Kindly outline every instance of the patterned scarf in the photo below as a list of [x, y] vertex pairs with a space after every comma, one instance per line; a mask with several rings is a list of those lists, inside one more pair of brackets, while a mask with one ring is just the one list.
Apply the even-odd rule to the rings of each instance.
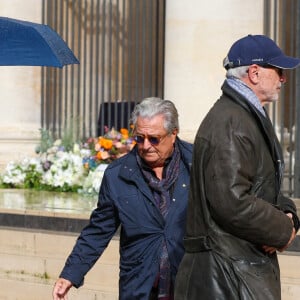
[[[141, 158], [137, 154], [137, 161], [141, 168], [143, 174], [152, 191], [154, 198], [155, 202], [165, 220], [168, 213], [171, 201], [172, 193], [172, 189], [176, 180], [177, 180], [179, 172], [180, 158], [180, 152], [176, 142], [174, 145], [174, 150], [172, 156], [167, 160], [164, 168], [163, 177], [161, 180], [158, 179], [150, 168], [145, 165]], [[158, 281], [158, 299], [165, 300], [172, 299], [173, 293], [171, 290], [171, 278], [170, 265], [168, 253], [165, 238], [162, 244], [162, 250], [160, 260], [160, 265]]]
[[226, 79], [227, 83], [236, 91], [240, 94], [245, 97], [248, 102], [252, 105], [265, 117], [266, 117], [266, 113], [263, 108], [259, 100], [255, 94], [244, 82], [239, 79], [232, 77]]

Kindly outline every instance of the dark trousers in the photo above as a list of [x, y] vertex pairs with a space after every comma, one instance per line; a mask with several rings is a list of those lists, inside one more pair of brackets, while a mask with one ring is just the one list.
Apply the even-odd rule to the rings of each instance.
[[151, 290], [149, 298], [149, 300], [157, 300], [158, 298], [158, 289], [157, 287], [153, 287]]
[[[158, 287], [153, 287], [150, 293], [149, 300], [158, 300]], [[172, 295], [170, 297], [164, 298], [170, 300], [174, 299], [173, 294], [172, 292]]]

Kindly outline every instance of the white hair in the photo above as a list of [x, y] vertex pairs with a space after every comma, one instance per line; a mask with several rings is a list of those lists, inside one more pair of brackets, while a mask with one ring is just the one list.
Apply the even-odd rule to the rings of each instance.
[[162, 114], [165, 120], [164, 123], [164, 127], [168, 133], [172, 133], [174, 129], [177, 129], [179, 133], [179, 128], [178, 113], [174, 103], [169, 100], [164, 100], [160, 98], [154, 97], [149, 97], [151, 98], [146, 98], [136, 105], [132, 113], [131, 118], [131, 122], [135, 127], [138, 117], [140, 116], [143, 118], [152, 118], [157, 115]]
[[240, 79], [244, 78], [247, 74], [248, 72], [249, 66], [239, 66], [241, 67], [232, 68], [228, 69], [226, 73], [226, 77], [228, 78], [233, 77]]

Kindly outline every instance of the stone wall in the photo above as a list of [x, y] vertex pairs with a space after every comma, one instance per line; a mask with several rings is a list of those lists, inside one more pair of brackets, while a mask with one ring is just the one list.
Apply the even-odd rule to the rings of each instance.
[[[76, 240], [77, 234], [56, 232], [20, 230], [22, 229], [0, 227], [0, 299], [11, 300], [32, 300], [51, 299], [53, 285], [63, 266], [66, 258], [70, 252]], [[118, 249], [119, 243], [116, 237], [110, 243], [103, 255], [86, 277], [84, 286], [79, 289], [71, 289], [69, 295], [70, 300], [118, 300], [118, 264], [119, 258]], [[287, 252], [278, 256], [281, 268], [282, 292], [282, 300], [291, 300], [300, 299], [300, 257], [299, 252]]]
[[[11, 300], [32, 300], [51, 299], [53, 285], [59, 274], [67, 257], [71, 250], [76, 240], [77, 235], [68, 233], [45, 232], [24, 230], [0, 227], [0, 299]], [[72, 300], [93, 299], [114, 300], [118, 299], [118, 262], [119, 258], [118, 253], [118, 239], [113, 239], [100, 259], [86, 277], [84, 286], [79, 289], [71, 288], [68, 299]]]

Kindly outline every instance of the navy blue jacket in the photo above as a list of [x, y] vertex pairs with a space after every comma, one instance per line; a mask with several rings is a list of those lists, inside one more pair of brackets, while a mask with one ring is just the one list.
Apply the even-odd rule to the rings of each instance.
[[110, 164], [105, 171], [100, 190], [97, 207], [91, 214], [89, 225], [83, 229], [70, 255], [60, 276], [71, 281], [75, 287], [79, 287], [83, 282], [84, 276], [92, 267], [103, 252], [120, 225], [120, 264], [119, 299], [147, 299], [159, 270], [159, 261], [162, 245], [162, 239], [166, 240], [171, 266], [172, 278], [174, 283], [178, 267], [184, 253], [183, 238], [185, 233], [186, 213], [189, 184], [189, 179], [192, 154], [192, 145], [177, 138], [177, 142], [181, 153], [181, 162], [179, 176], [175, 184], [171, 205], [166, 220], [162, 216], [154, 201], [151, 190], [145, 181], [136, 160], [136, 148], [128, 154]]

